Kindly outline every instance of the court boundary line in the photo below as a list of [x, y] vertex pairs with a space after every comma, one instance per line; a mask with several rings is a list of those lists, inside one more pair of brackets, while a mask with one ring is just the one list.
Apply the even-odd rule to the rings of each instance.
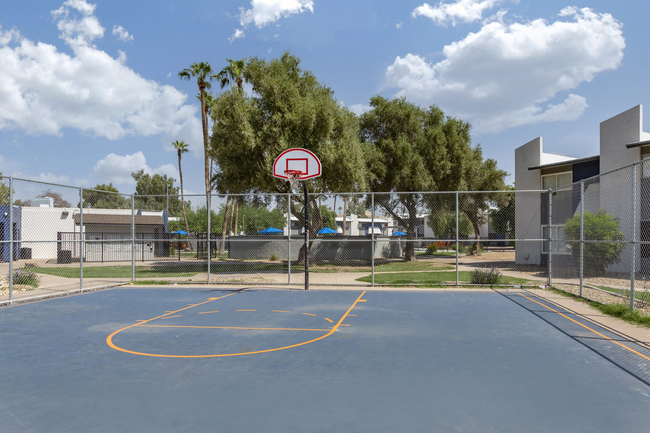
[[106, 343], [113, 349], [123, 352], [143, 356], [166, 358], [214, 358], [238, 356], [273, 352], [288, 349], [305, 345], [321, 340], [328, 337], [338, 330], [341, 324], [356, 305], [363, 297], [368, 292], [364, 290], [356, 299], [339, 320], [326, 334], [317, 338], [304, 342], [292, 345], [276, 348], [257, 351], [227, 354], [199, 355], [171, 355], [137, 352], [122, 348], [116, 345], [112, 342], [112, 338], [119, 333], [130, 328], [136, 327], [160, 318], [172, 314], [212, 302], [236, 294], [246, 291], [245, 289], [233, 293], [190, 306], [134, 324], [122, 328], [110, 334], [106, 339]]
[[[650, 382], [621, 365], [620, 365], [611, 358], [600, 352], [583, 341], [578, 337], [574, 336], [542, 316], [537, 312], [516, 301], [516, 300], [502, 292], [497, 290], [492, 290], [527, 311], [557, 330], [569, 338], [586, 348], [613, 365], [637, 379], [647, 386], [650, 386]], [[537, 302], [532, 299], [529, 298], [532, 302]], [[525, 299], [527, 296], [522, 295]]]

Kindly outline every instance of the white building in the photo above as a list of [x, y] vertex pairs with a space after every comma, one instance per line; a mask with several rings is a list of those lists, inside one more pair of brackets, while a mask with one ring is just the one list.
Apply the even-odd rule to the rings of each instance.
[[[516, 221], [516, 239], [546, 239], [551, 235], [553, 239], [562, 239], [563, 229], [567, 219], [580, 212], [580, 191], [574, 187], [556, 193], [553, 197], [553, 207], [549, 226], [548, 209], [548, 193], [522, 192], [534, 190], [538, 191], [560, 187], [611, 171], [650, 157], [650, 133], [643, 132], [643, 107], [639, 105], [600, 123], [600, 134], [599, 155], [577, 158], [544, 153], [542, 137], [538, 137], [515, 150]], [[620, 230], [628, 236], [631, 232], [631, 180], [613, 174], [585, 182], [584, 199], [586, 211], [595, 212], [602, 209], [620, 219]], [[548, 256], [548, 244], [543, 242], [517, 242], [516, 264], [545, 264]], [[553, 255], [570, 255], [569, 249], [562, 243], [557, 241], [554, 245]], [[627, 265], [624, 260], [610, 270], [625, 269]], [[641, 221], [639, 209], [636, 221]], [[637, 223], [637, 240], [640, 229]], [[639, 173], [639, 178], [649, 176]], [[641, 196], [642, 203], [648, 198]], [[624, 252], [623, 257], [630, 255]]]

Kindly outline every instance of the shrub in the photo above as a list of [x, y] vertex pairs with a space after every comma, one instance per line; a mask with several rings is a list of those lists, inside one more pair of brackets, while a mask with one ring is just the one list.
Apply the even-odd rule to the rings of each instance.
[[[465, 249], [464, 245], [460, 244], [458, 246], [458, 250], [459, 254], [462, 253], [464, 253]], [[455, 251], [456, 249], [456, 244], [452, 244], [449, 246], [449, 250], [451, 251]]]
[[271, 254], [270, 261], [277, 261], [278, 259], [278, 258], [274, 253], [272, 256]]
[[36, 288], [38, 287], [40, 282], [37, 274], [33, 271], [22, 269], [18, 269], [14, 271], [13, 280], [14, 285], [27, 285]]
[[498, 284], [502, 275], [495, 267], [490, 268], [483, 267], [479, 268], [475, 268], [470, 274], [471, 284], [491, 285]]
[[426, 255], [433, 255], [437, 253], [438, 249], [437, 245], [433, 244], [432, 244], [428, 246], [426, 251]]
[[[584, 221], [584, 240], [624, 241], [624, 234], [619, 230], [620, 220], [612, 215], [608, 214], [602, 209], [596, 214], [585, 212], [583, 217]], [[596, 273], [605, 271], [608, 266], [621, 262], [621, 254], [626, 245], [622, 243], [584, 243], [584, 262], [590, 266], [585, 266], [585, 271], [591, 270]], [[580, 249], [580, 243], [575, 241], [580, 239], [580, 213], [566, 221], [562, 236], [570, 248], [574, 261], [579, 261]]]

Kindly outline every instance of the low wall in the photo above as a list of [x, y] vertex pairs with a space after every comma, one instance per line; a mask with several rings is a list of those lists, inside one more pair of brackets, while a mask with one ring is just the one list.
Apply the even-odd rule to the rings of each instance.
[[[287, 260], [289, 242], [287, 236], [270, 236], [258, 237], [247, 236], [243, 237], [232, 237], [228, 239], [228, 254], [231, 259], [247, 259], [268, 260], [273, 254], [280, 260]], [[351, 238], [338, 239], [322, 239], [318, 238], [313, 241], [311, 249], [311, 256], [313, 261], [370, 260], [372, 250], [371, 239], [366, 237]], [[403, 254], [403, 242], [388, 238], [375, 238], [375, 258], [400, 258]], [[298, 260], [300, 250], [304, 244], [304, 238], [291, 238], [291, 260]]]

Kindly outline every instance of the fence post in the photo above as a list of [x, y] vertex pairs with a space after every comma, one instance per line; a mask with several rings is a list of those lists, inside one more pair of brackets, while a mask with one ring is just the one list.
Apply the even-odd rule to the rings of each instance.
[[135, 194], [132, 194], [131, 199], [131, 209], [132, 213], [131, 228], [131, 249], [132, 255], [131, 253], [132, 263], [132, 276], [131, 281], [134, 282], [135, 280]]
[[549, 230], [548, 235], [548, 285], [552, 287], [552, 247], [553, 249], [552, 242], [552, 196], [551, 187], [548, 190], [548, 198], [549, 202], [548, 209], [548, 226]]
[[9, 256], [10, 254], [9, 263], [9, 304], [13, 303], [12, 302], [13, 294], [13, 256], [14, 244], [13, 215], [13, 178], [9, 176], [9, 241], [10, 239], [9, 248]]
[[456, 249], [456, 286], [460, 285], [459, 284], [459, 193], [460, 192], [456, 191], [455, 196], [456, 201], [455, 206], [456, 228], [455, 232], [456, 238], [456, 243], [455, 241]]
[[83, 262], [85, 250], [85, 239], [83, 221], [83, 188], [79, 188], [79, 197], [80, 219], [80, 290], [83, 291]]
[[[210, 284], [211, 280], [210, 276], [211, 266], [211, 206], [211, 191], [207, 196], [207, 284]], [[227, 218], [227, 212], [224, 216], [224, 218]], [[197, 246], [198, 248], [198, 241]]]
[[585, 181], [581, 180], [580, 185], [580, 252], [579, 265], [580, 289], [579, 296], [582, 297], [583, 295], [583, 287], [584, 265], [584, 182]]
[[375, 215], [374, 196], [374, 192], [371, 192], [371, 243], [372, 241], [371, 250], [371, 286], [375, 286], [375, 242], [374, 233]]
[[288, 284], [291, 285], [291, 232], [292, 228], [291, 215], [291, 193], [288, 193], [288, 210], [287, 214], [288, 234]]
[[634, 310], [635, 285], [636, 245], [636, 170], [637, 166], [636, 164], [632, 166], [632, 228], [632, 240], [631, 238], [632, 246], [631, 269], [630, 282], [630, 309]]

